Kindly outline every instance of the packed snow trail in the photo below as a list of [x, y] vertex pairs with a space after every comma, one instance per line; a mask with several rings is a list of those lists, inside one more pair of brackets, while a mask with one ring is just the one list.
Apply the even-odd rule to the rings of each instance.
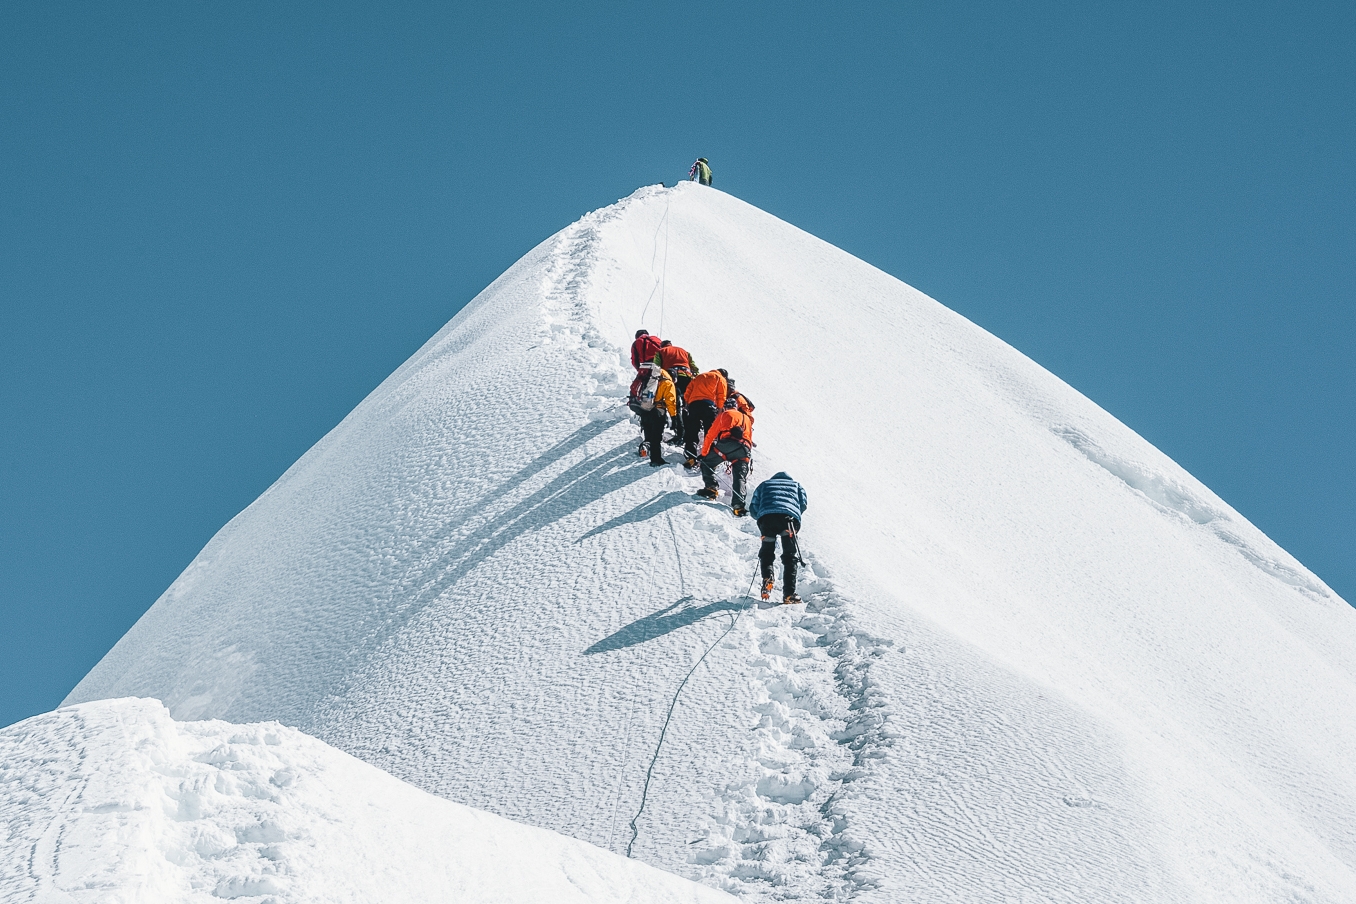
[[[759, 900], [1354, 901], [1356, 886], [1356, 613], [1306, 569], [1155, 448], [1015, 350], [892, 277], [722, 192], [689, 184], [643, 190], [562, 230], [500, 277], [206, 547], [173, 586], [73, 692], [71, 702], [120, 695], [157, 696], [177, 718], [279, 719], [448, 799], [566, 834]], [[758, 544], [751, 524], [691, 497], [701, 482], [675, 466], [653, 469], [634, 455], [639, 436], [623, 408], [630, 337], [656, 319], [704, 367], [726, 367], [758, 405], [753, 484], [783, 469], [807, 487], [805, 607], [758, 608], [743, 597]]]
[[207, 902], [228, 899], [289, 904], [293, 902], [522, 902], [697, 904], [733, 900], [714, 891], [544, 830], [523, 826], [428, 795], [317, 741], [276, 723], [174, 722], [156, 701], [126, 699], [86, 704], [39, 716], [0, 731], [0, 900], [8, 902]]

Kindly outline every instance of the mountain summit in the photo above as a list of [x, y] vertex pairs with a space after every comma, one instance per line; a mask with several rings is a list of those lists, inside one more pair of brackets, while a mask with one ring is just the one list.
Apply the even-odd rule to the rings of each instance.
[[[1356, 611], [1198, 481], [1106, 412], [1003, 342], [891, 276], [723, 192], [687, 183], [645, 189], [560, 231], [498, 278], [211, 542], [66, 701], [154, 696], [179, 720], [282, 721], [442, 797], [571, 836], [755, 900], [969, 901], [1356, 901]], [[639, 435], [623, 402], [632, 374], [624, 351], [640, 327], [687, 347], [702, 368], [725, 367], [758, 406], [753, 484], [782, 469], [806, 486], [804, 606], [761, 608], [750, 596], [758, 531], [727, 508], [693, 499], [699, 480], [675, 465], [653, 469], [635, 456]]]

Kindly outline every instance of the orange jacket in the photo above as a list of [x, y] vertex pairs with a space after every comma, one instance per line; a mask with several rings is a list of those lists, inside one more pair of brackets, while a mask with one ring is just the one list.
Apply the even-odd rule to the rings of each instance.
[[726, 409], [716, 417], [710, 429], [706, 433], [701, 453], [703, 457], [709, 453], [715, 441], [726, 438], [730, 430], [737, 426], [743, 429], [743, 437], [741, 441], [747, 446], [752, 447], [753, 418], [737, 409]]
[[665, 369], [671, 371], [676, 366], [682, 366], [695, 373], [695, 364], [691, 356], [686, 350], [674, 345], [660, 347], [655, 356], [655, 360]]
[[688, 384], [684, 394], [685, 404], [690, 404], [699, 400], [706, 400], [710, 401], [719, 408], [723, 407], [728, 392], [725, 378], [716, 370], [704, 372], [694, 377]]

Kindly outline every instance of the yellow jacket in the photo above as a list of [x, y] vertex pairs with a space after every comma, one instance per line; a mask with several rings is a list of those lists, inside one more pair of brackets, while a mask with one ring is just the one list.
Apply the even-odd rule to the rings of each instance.
[[674, 382], [668, 372], [661, 369], [660, 374], [660, 381], [656, 390], [655, 402], [657, 407], [667, 411], [670, 417], [676, 416], [677, 410], [677, 396]]

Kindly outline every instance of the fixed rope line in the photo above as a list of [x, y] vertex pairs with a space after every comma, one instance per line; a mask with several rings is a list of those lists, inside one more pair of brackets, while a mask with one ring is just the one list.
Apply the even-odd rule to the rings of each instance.
[[660, 335], [664, 335], [664, 322], [667, 260], [669, 243], [669, 202], [666, 197], [666, 209], [663, 219], [665, 239], [665, 244], [660, 283], [661, 306], [660, 321]]
[[[666, 201], [666, 210], [657, 227], [653, 239], [653, 247], [651, 269], [653, 274], [655, 261], [658, 256], [658, 234], [661, 227], [665, 229], [665, 248], [664, 265], [666, 269], [667, 249], [667, 239], [668, 205]], [[660, 290], [662, 279], [656, 277], [656, 281], [652, 289], [640, 316], [640, 323], [643, 324], [645, 316], [656, 292]], [[660, 333], [662, 336], [662, 309], [663, 305], [661, 292], [661, 324]]]
[[[630, 821], [631, 837], [626, 849], [626, 856], [630, 858], [639, 833], [638, 822], [645, 809], [656, 763], [661, 752], [671, 720], [681, 693], [696, 670], [713, 650], [733, 631], [742, 614], [742, 610], [733, 615], [727, 628], [702, 654], [684, 677], [671, 699], [655, 750], [647, 769], [640, 802], [637, 812]], [[686, 598], [684, 577], [678, 541], [670, 512], [666, 516], [674, 542], [680, 580], [680, 590]]]
[[639, 833], [638, 820], [643, 814], [646, 804], [655, 766], [659, 756], [680, 695], [688, 681], [706, 658], [725, 638], [734, 628], [738, 622], [741, 613], [737, 613], [732, 616], [729, 627], [707, 648], [688, 672], [676, 690], [670, 703], [654, 754], [648, 766], [639, 808], [630, 821], [632, 834], [626, 849], [626, 856], [630, 858]]

